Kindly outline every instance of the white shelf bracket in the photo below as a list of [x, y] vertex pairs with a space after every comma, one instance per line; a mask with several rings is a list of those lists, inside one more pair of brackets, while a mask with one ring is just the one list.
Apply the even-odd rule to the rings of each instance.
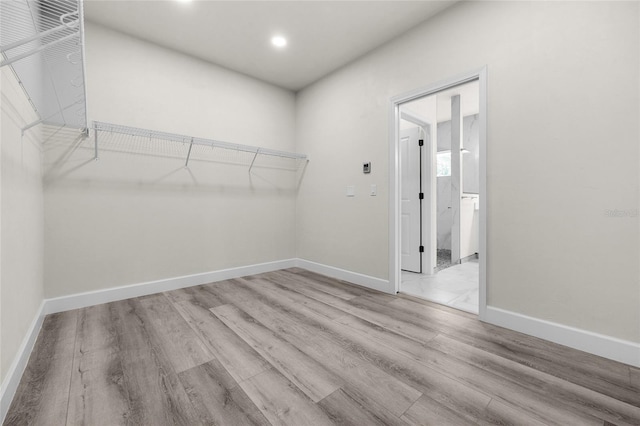
[[96, 162], [99, 158], [98, 151], [98, 129], [94, 129], [94, 159]]
[[[37, 115], [34, 122], [29, 123], [22, 129], [23, 133], [40, 124], [48, 124], [82, 130], [88, 128], [86, 108], [86, 97], [84, 41], [84, 32], [82, 8], [83, 0], [0, 0], [0, 15], [2, 19], [0, 26], [0, 68], [10, 67], [16, 76], [21, 87]], [[36, 66], [41, 72], [30, 72]]]
[[189, 164], [190, 157], [192, 150], [194, 139], [195, 138], [191, 138], [191, 139], [187, 156], [185, 164], [185, 168], [188, 167], [188, 162]]
[[251, 173], [252, 168], [256, 159], [260, 152], [260, 148], [257, 148], [254, 156], [250, 165], [248, 172]]

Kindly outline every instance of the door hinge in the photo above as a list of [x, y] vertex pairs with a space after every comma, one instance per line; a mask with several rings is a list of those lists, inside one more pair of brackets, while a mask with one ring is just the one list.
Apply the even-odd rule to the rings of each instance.
[[423, 146], [424, 145], [424, 141], [423, 139], [419, 139], [418, 144], [419, 146]]
[[419, 252], [422, 253], [424, 252], [424, 246], [419, 246]]
[[419, 199], [422, 200], [424, 199], [424, 193], [420, 192], [419, 195]]

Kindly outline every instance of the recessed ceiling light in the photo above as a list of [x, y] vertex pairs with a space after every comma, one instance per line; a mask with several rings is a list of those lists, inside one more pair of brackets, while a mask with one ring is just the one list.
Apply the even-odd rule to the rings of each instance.
[[280, 36], [274, 36], [273, 38], [272, 36], [271, 43], [275, 46], [281, 48], [286, 46], [287, 45], [287, 41], [284, 37]]
[[189, 3], [193, 0], [176, 0], [180, 3]]

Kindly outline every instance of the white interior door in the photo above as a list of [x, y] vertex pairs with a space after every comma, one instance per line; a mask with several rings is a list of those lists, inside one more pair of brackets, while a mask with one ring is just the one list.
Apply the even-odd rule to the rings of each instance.
[[421, 225], [420, 192], [420, 182], [421, 176], [420, 165], [419, 128], [416, 127], [400, 131], [401, 190], [401, 269], [408, 271], [421, 273], [422, 259], [420, 249]]

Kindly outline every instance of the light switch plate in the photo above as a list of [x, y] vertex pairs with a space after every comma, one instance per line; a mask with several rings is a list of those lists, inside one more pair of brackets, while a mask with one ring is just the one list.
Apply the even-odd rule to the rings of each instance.
[[346, 187], [346, 196], [349, 197], [354, 197], [355, 195], [355, 186], [351, 185]]
[[371, 184], [370, 187], [370, 196], [376, 196], [377, 194], [377, 185], [375, 184]]

